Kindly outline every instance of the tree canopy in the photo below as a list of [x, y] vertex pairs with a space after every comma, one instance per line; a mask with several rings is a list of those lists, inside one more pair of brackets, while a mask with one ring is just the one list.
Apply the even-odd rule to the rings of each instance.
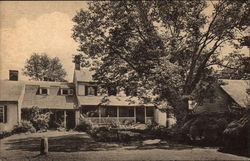
[[51, 58], [46, 54], [45, 53], [41, 54], [37, 53], [33, 53], [30, 58], [26, 60], [26, 63], [24, 68], [23, 69], [23, 74], [29, 77], [33, 80], [46, 81], [65, 81], [66, 71], [64, 70], [59, 58], [58, 57], [52, 58]]
[[101, 82], [107, 83], [111, 82], [122, 88], [129, 88], [138, 92], [138, 96], [147, 101], [158, 103], [166, 100], [170, 106], [176, 107], [188, 107], [181, 104], [185, 98], [191, 97], [196, 90], [204, 87], [204, 82], [208, 83], [215, 82], [213, 65], [225, 65], [223, 49], [223, 45], [230, 45], [237, 49], [243, 48], [240, 43], [245, 31], [249, 25], [249, 1], [231, 1], [227, 0], [211, 1], [200, 0], [194, 1], [168, 0], [138, 1], [127, 1], [89, 2], [89, 6], [87, 10], [80, 10], [73, 19], [75, 23], [72, 36], [79, 44], [79, 53], [76, 59], [82, 63], [82, 66], [90, 68], [96, 71], [95, 79]]

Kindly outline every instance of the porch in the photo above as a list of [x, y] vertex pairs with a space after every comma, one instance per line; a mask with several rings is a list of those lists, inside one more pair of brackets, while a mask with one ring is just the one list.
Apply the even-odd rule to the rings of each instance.
[[123, 124], [142, 123], [144, 123], [143, 124], [154, 120], [154, 107], [136, 106], [81, 106], [80, 109], [80, 113], [83, 117], [88, 119], [92, 122], [98, 124], [109, 124], [113, 122], [119, 122]]

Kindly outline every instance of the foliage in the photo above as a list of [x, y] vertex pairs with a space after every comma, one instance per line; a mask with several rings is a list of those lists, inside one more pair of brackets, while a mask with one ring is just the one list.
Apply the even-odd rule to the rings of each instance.
[[23, 69], [23, 74], [29, 77], [33, 80], [48, 81], [65, 81], [66, 72], [65, 71], [59, 59], [60, 58], [54, 57], [56, 58], [50, 58], [47, 54], [43, 54], [33, 53], [30, 58], [26, 60], [26, 64], [24, 68]]
[[90, 130], [91, 130], [91, 129], [93, 125], [91, 121], [85, 119], [81, 119], [80, 122], [80, 124], [76, 126], [75, 130], [77, 131], [86, 132]]
[[158, 124], [154, 122], [149, 122], [151, 123], [146, 124], [146, 128], [145, 132], [150, 134], [151, 136], [152, 134], [154, 138], [169, 139], [170, 137], [170, 130], [167, 128], [163, 126], [159, 125]]
[[92, 137], [99, 141], [108, 142], [116, 141], [121, 142], [127, 142], [129, 141], [141, 139], [142, 137], [140, 133], [131, 131], [129, 130], [120, 130], [116, 128], [111, 128], [111, 126], [101, 126], [97, 127], [94, 127], [90, 130], [88, 132]]
[[49, 128], [50, 115], [53, 113], [44, 111], [41, 109], [38, 108], [40, 107], [35, 106], [30, 109], [25, 109], [22, 114], [23, 119], [30, 121], [38, 132], [38, 130], [42, 131], [47, 130], [48, 126]]
[[55, 123], [58, 131], [65, 131], [66, 130], [64, 126], [64, 121], [63, 120], [59, 120], [56, 122]]
[[226, 127], [228, 123], [226, 115], [213, 113], [211, 114], [202, 114], [195, 116], [185, 123], [182, 127], [182, 133], [189, 137], [192, 140], [201, 140], [204, 142], [212, 144], [221, 143], [222, 139], [222, 134]]
[[[225, 66], [226, 60], [220, 49], [225, 45], [229, 45], [238, 49], [243, 48], [237, 40], [240, 40], [250, 22], [248, 14], [249, 8], [249, 1], [230, 1], [226, 0], [214, 1], [207, 1], [203, 0], [193, 1], [181, 1], [155, 0], [153, 1], [105, 1], [89, 2], [89, 6], [87, 10], [80, 10], [73, 19], [75, 23], [72, 36], [79, 44], [79, 54], [75, 55], [74, 62], [81, 62], [81, 65], [95, 71], [94, 78], [104, 84], [114, 84], [120, 88], [129, 89], [134, 90], [145, 103], [148, 102], [156, 103], [162, 101], [167, 101], [172, 106], [178, 108], [180, 114], [187, 110], [187, 99], [197, 87], [198, 89], [200, 81], [206, 81], [208, 77], [215, 77], [213, 65]], [[207, 9], [213, 10], [208, 14]]]
[[227, 67], [223, 69], [223, 70], [218, 73], [219, 78], [224, 79], [242, 79], [249, 80], [250, 78], [250, 57], [246, 57], [242, 55], [236, 54], [230, 54], [227, 58], [228, 62]]
[[243, 115], [242, 116], [240, 119], [236, 119], [229, 123], [225, 130], [224, 129], [223, 136], [224, 144], [222, 149], [220, 150], [227, 151], [237, 153], [239, 153], [247, 155], [249, 158], [249, 151], [248, 149], [249, 147], [250, 122], [250, 113], [249, 111]]
[[37, 131], [36, 130], [30, 121], [26, 121], [24, 120], [17, 125], [15, 125], [14, 129], [12, 131], [13, 134], [24, 133], [29, 132], [33, 133]]
[[13, 133], [10, 131], [2, 131], [0, 134], [0, 139], [4, 139], [3, 138], [11, 136]]

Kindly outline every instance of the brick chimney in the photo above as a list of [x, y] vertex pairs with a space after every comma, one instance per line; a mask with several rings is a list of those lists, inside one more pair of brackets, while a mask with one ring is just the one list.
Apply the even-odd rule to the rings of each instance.
[[73, 61], [75, 64], [75, 70], [80, 70], [81, 56], [82, 55], [75, 55], [74, 57], [74, 61]]
[[18, 71], [16, 70], [9, 70], [9, 80], [14, 81], [18, 81]]
[[75, 70], [80, 70], [80, 63], [75, 62]]

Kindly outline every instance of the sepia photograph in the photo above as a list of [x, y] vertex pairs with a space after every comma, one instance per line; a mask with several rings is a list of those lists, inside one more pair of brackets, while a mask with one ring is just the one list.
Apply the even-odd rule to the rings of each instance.
[[0, 1], [0, 161], [96, 161], [137, 161], [192, 160], [250, 160], [250, 4], [250, 0], [132, 0], [106, 1], [5, 1]]

